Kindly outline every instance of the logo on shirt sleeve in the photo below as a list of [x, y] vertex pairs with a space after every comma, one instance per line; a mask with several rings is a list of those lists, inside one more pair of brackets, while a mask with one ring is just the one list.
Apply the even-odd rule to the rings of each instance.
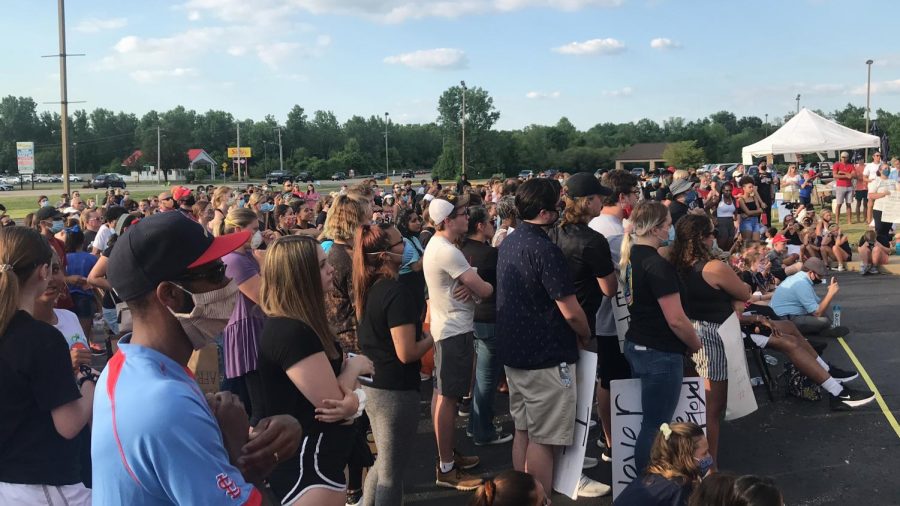
[[232, 499], [237, 499], [241, 496], [242, 490], [235, 484], [233, 480], [224, 473], [221, 473], [216, 476], [217, 486], [221, 489], [225, 491], [226, 495]]

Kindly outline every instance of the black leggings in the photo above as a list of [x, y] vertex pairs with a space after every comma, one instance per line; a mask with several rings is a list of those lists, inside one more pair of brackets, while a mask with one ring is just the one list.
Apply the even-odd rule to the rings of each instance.
[[258, 370], [254, 370], [247, 373], [243, 376], [247, 392], [250, 402], [250, 422], [251, 426], [255, 426], [264, 416], [264, 391], [262, 382]]

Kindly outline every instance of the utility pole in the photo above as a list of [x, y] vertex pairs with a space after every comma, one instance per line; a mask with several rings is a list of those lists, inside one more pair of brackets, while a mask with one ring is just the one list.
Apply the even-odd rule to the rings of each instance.
[[279, 167], [281, 172], [284, 173], [283, 160], [283, 156], [282, 135], [282, 131], [280, 126], [276, 128], [278, 132], [279, 154]]
[[388, 121], [389, 113], [385, 111], [385, 130], [384, 134], [385, 144], [385, 173], [386, 177], [390, 177], [389, 166], [388, 140]]
[[77, 174], [77, 142], [73, 142], [74, 163], [73, 170], [73, 172]]
[[242, 159], [241, 157], [240, 134], [240, 123], [238, 120], [237, 125], [237, 167], [236, 172], [237, 178], [237, 182], [241, 182], [241, 163]]
[[161, 184], [160, 176], [162, 168], [161, 167], [161, 137], [160, 128], [158, 124], [157, 129], [157, 164], [156, 169], [157, 179], [157, 183]]
[[769, 127], [768, 120], [768, 114], [765, 114], [765, 135], [767, 138], [768, 134], [768, 125]]
[[462, 115], [461, 122], [462, 132], [461, 147], [462, 169], [461, 173], [463, 178], [467, 177], [466, 176], [466, 160], [465, 137], [465, 126], [466, 112], [465, 103], [467, 88], [465, 82], [461, 80], [462, 96]]
[[799, 114], [800, 106], [800, 101], [801, 95], [798, 93], [795, 99], [796, 101], [796, 108], [797, 114]]
[[[866, 134], [870, 133], [870, 100], [871, 78], [871, 69], [874, 62], [871, 58], [865, 62], [868, 68], [867, 87], [866, 110]], [[868, 146], [865, 150], [865, 160], [868, 161]]]
[[64, 0], [58, 0], [58, 20], [59, 42], [60, 74], [61, 98], [61, 133], [63, 181], [64, 185], [64, 192], [70, 195], [70, 184], [68, 160], [68, 110], [67, 87], [66, 46], [65, 19], [65, 13]]

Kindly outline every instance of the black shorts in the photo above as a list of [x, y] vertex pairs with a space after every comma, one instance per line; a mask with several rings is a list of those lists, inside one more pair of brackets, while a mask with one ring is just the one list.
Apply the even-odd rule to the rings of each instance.
[[631, 372], [630, 367], [624, 355], [619, 348], [618, 336], [596, 336], [598, 351], [598, 376], [600, 380], [600, 384], [603, 389], [609, 390], [611, 380], [631, 379]]
[[84, 319], [93, 318], [96, 311], [95, 297], [92, 295], [88, 295], [77, 293], [70, 293], [74, 304], [73, 311], [80, 319]]
[[868, 190], [856, 190], [855, 193], [855, 199], [858, 201], [864, 201], [868, 200]]
[[467, 333], [448, 337], [435, 342], [435, 388], [439, 394], [448, 397], [456, 397], [461, 398], [469, 395], [474, 357], [474, 332]]
[[336, 427], [324, 433], [313, 433], [304, 436], [297, 455], [280, 463], [271, 474], [268, 481], [273, 492], [282, 504], [291, 504], [311, 489], [322, 488], [337, 492], [344, 492], [347, 488], [345, 470], [351, 457], [356, 439], [356, 429], [351, 425]]

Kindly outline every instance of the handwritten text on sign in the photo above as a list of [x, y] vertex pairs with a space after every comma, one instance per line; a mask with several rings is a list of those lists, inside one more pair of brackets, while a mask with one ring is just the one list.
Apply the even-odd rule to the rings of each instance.
[[[639, 379], [611, 381], [612, 418], [613, 498], [617, 497], [638, 475], [634, 462], [634, 450], [643, 417], [641, 399], [641, 385]], [[693, 422], [705, 429], [706, 419], [705, 393], [703, 379], [698, 377], [688, 377], [683, 379], [681, 393], [672, 422]]]

